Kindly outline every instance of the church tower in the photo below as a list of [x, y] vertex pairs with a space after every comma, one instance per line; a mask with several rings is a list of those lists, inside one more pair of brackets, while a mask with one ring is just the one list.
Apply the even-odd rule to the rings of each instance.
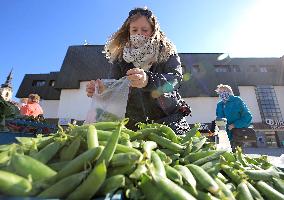
[[0, 93], [0, 94], [4, 99], [6, 101], [11, 101], [12, 99], [13, 90], [12, 87], [12, 73], [13, 69], [12, 68], [4, 84], [1, 84]]

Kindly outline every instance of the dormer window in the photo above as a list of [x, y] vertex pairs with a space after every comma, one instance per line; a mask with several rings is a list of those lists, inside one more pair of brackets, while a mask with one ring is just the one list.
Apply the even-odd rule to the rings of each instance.
[[232, 68], [232, 72], [240, 72], [241, 71], [239, 66], [237, 65], [233, 65]]
[[46, 82], [43, 80], [35, 80], [32, 82], [32, 86], [39, 87], [40, 87], [44, 86]]
[[249, 68], [249, 72], [257, 72], [257, 66], [255, 65], [250, 65]]
[[227, 65], [215, 65], [215, 71], [219, 73], [220, 72], [221, 73], [226, 72], [230, 72], [229, 66]]
[[54, 87], [55, 83], [55, 80], [50, 80], [49, 82], [49, 86]]
[[268, 72], [267, 68], [265, 66], [261, 66], [260, 68], [260, 72]]
[[196, 73], [199, 73], [200, 72], [200, 68], [199, 65], [193, 65], [192, 67], [192, 71]]

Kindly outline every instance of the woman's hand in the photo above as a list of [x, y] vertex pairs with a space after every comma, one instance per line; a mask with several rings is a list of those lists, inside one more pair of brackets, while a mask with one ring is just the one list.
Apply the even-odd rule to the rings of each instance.
[[105, 89], [105, 87], [103, 83], [100, 79], [95, 80], [97, 81], [92, 80], [89, 82], [88, 83], [86, 86], [86, 90], [87, 94], [88, 97], [92, 97], [95, 92], [96, 88], [98, 89], [98, 94], [101, 94]]
[[236, 127], [233, 125], [235, 124], [230, 124], [232, 125], [229, 125], [228, 129], [231, 130]]
[[143, 69], [138, 68], [135, 68], [128, 70], [126, 74], [127, 74], [127, 77], [130, 82], [130, 86], [133, 87], [140, 88], [144, 88], [148, 83], [148, 77], [146, 73], [145, 73]]

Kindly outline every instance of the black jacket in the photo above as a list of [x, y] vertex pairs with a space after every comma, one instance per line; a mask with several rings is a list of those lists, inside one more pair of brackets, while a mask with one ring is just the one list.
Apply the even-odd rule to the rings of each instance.
[[[129, 95], [128, 100], [126, 111], [126, 115], [130, 120], [127, 126], [132, 129], [137, 129], [133, 126], [138, 122], [153, 122], [164, 123], [168, 124], [167, 118], [172, 120], [171, 115], [177, 115], [182, 118], [190, 113], [190, 109], [183, 99], [182, 100], [177, 90], [179, 89], [182, 78], [182, 69], [179, 56], [177, 55], [172, 55], [167, 61], [163, 63], [153, 64], [149, 71], [145, 71], [148, 76], [148, 83], [146, 87], [142, 88], [134, 88], [130, 87]], [[126, 75], [126, 72], [130, 69], [134, 68], [134, 65], [123, 60], [120, 62], [115, 62], [113, 69], [113, 78], [118, 79]]]

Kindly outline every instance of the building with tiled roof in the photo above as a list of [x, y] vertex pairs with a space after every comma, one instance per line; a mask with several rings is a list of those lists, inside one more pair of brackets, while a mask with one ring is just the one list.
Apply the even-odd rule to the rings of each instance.
[[[250, 110], [253, 116], [253, 124], [259, 136], [266, 140], [271, 142], [267, 145], [276, 146], [281, 146], [284, 139], [284, 124], [283, 120], [284, 112], [284, 56], [280, 58], [231, 58], [229, 57], [219, 60], [221, 53], [179, 53], [184, 71], [184, 80], [180, 89], [180, 93], [192, 109], [192, 117], [186, 118], [191, 125], [197, 122], [208, 123], [215, 119], [215, 111], [218, 98], [215, 92], [216, 86], [221, 83], [230, 85], [235, 95], [239, 95], [246, 103]], [[111, 64], [109, 64], [102, 53], [103, 45], [79, 45], [69, 47], [65, 56], [63, 63], [59, 72], [52, 72], [48, 74], [26, 74], [16, 95], [19, 98], [27, 97], [31, 93], [36, 93], [40, 95], [42, 100], [41, 104], [45, 112], [44, 114], [46, 118], [70, 118], [78, 120], [84, 120], [92, 99], [86, 96], [85, 88], [88, 81], [99, 78], [104, 79], [111, 79]]]

